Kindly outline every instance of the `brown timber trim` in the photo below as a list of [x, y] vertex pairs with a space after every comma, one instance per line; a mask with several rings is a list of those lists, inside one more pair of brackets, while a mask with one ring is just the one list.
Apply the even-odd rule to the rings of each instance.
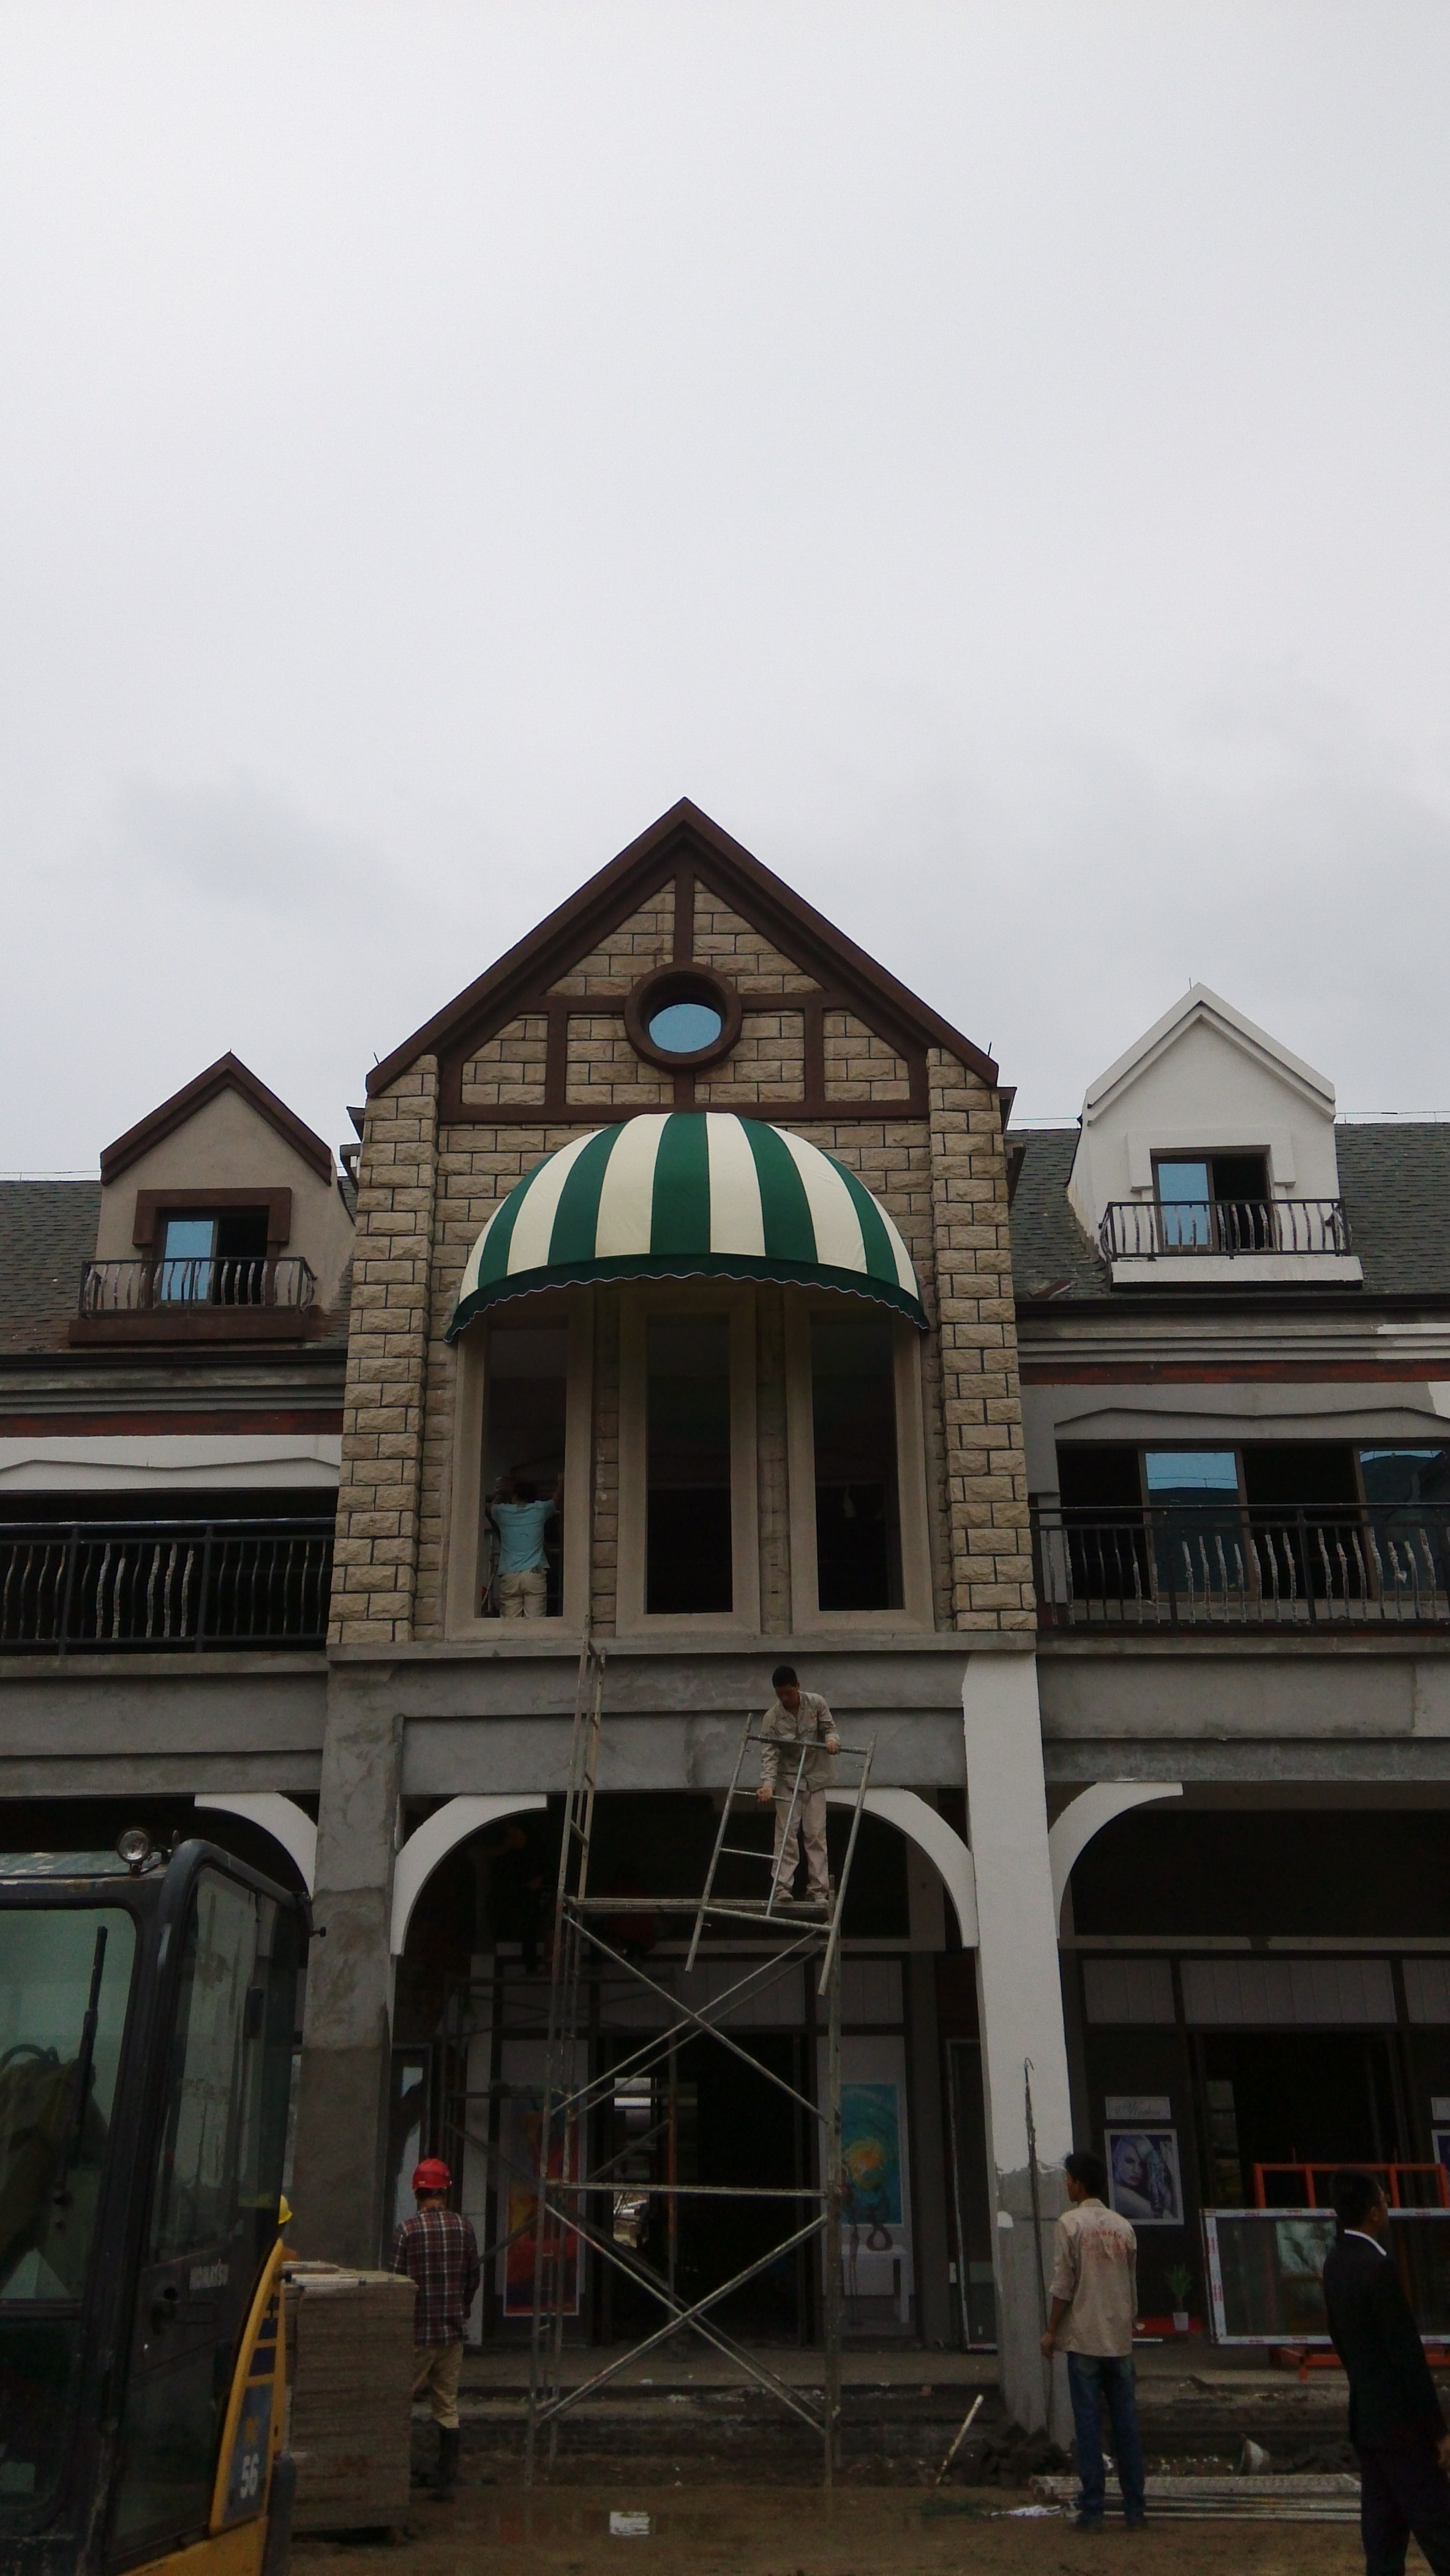
[[729, 902], [779, 949], [824, 985], [838, 986], [868, 1024], [896, 1024], [920, 1050], [939, 1045], [994, 1088], [999, 1078], [996, 1064], [743, 848], [688, 799], [681, 800], [503, 957], [371, 1071], [367, 1086], [370, 1097], [384, 1091], [424, 1054], [461, 1059], [527, 1008], [525, 997], [545, 991], [665, 883], [703, 871]]
[[309, 1341], [331, 1328], [334, 1319], [325, 1309], [269, 1307], [183, 1307], [179, 1302], [175, 1314], [156, 1308], [73, 1317], [67, 1325], [69, 1346], [149, 1347], [215, 1345]]
[[[737, 1000], [741, 1014], [799, 1012], [804, 1022], [805, 1087], [801, 1095], [743, 1106], [741, 1114], [787, 1113], [803, 1122], [855, 1124], [893, 1118], [926, 1118], [930, 1110], [926, 1049], [898, 1024], [877, 1013], [877, 1026], [864, 1019], [859, 997], [834, 990], [782, 993], [748, 987], [733, 988], [712, 969], [698, 969], [699, 977]], [[567, 1085], [568, 1022], [572, 1017], [617, 1018], [626, 1031], [633, 994], [560, 995], [544, 991], [518, 996], [510, 1017], [543, 1016], [547, 1019], [544, 1096], [539, 1102], [488, 1104], [465, 1102], [462, 1096], [462, 1069], [483, 1038], [472, 1033], [466, 1046], [439, 1062], [439, 1124], [457, 1126], [582, 1125], [590, 1118], [590, 1103], [569, 1096]], [[892, 1046], [908, 1067], [906, 1094], [886, 1100], [829, 1098], [825, 1090], [824, 1015], [829, 1010], [846, 1010]], [[641, 1058], [674, 1073], [672, 1107], [686, 1110], [696, 1105], [693, 1065], [680, 1066], [653, 1054]], [[633, 1115], [658, 1114], [658, 1103], [609, 1108], [608, 1125]], [[703, 1068], [723, 1052], [723, 1044], [698, 1059]], [[657, 969], [644, 983], [665, 979], [676, 969]]]
[[267, 1242], [269, 1256], [281, 1253], [290, 1239], [293, 1194], [290, 1188], [217, 1188], [187, 1189], [179, 1187], [168, 1190], [138, 1190], [132, 1240], [138, 1249], [149, 1252], [155, 1247], [157, 1219], [162, 1215], [184, 1215], [194, 1210], [203, 1213], [222, 1213], [243, 1208], [265, 1207], [268, 1211]]
[[225, 1091], [234, 1091], [250, 1105], [322, 1180], [331, 1183], [336, 1169], [331, 1149], [230, 1051], [102, 1150], [99, 1167], [102, 1185], [109, 1185], [147, 1152], [189, 1122], [199, 1110]]
[[694, 932], [696, 876], [692, 866], [682, 865], [676, 872], [673, 943], [673, 955], [676, 966], [694, 962]]

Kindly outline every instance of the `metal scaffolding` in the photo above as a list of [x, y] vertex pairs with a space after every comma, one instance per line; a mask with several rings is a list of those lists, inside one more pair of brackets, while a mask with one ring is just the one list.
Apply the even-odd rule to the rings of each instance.
[[[874, 1748], [842, 1746], [838, 1761], [852, 1772], [849, 1829], [839, 1874], [826, 1904], [798, 1903], [782, 1893], [774, 1851], [728, 1839], [745, 1763], [764, 1740], [757, 1720], [745, 1724], [703, 1887], [697, 1897], [594, 1894], [590, 1870], [604, 1715], [605, 1650], [588, 1637], [581, 1648], [554, 1909], [544, 2073], [532, 2169], [469, 2126], [468, 2142], [489, 2160], [504, 2209], [510, 2182], [529, 2191], [529, 2217], [487, 2250], [495, 2254], [532, 2232], [534, 2259], [525, 2478], [555, 2464], [560, 2420], [632, 2365], [682, 2332], [691, 2330], [810, 2428], [821, 2439], [824, 2484], [834, 2479], [840, 2404], [841, 2282], [840, 2017], [841, 1925]], [[709, 2040], [787, 2097], [815, 2139], [814, 2179], [783, 2187], [681, 2180], [675, 2152], [675, 2058], [681, 2038]], [[725, 2328], [717, 2314], [723, 2302], [781, 2259], [814, 2246], [819, 2254], [824, 2353], [821, 2391], [795, 2387]], [[691, 2301], [677, 2288], [675, 2255], [680, 2204], [693, 2199], [794, 2202], [797, 2224], [722, 2283]], [[825, 2079], [813, 2096], [762, 2063], [723, 2026], [806, 1963], [818, 1963], [817, 1996], [825, 2008]], [[580, 2381], [566, 2385], [564, 2354], [571, 2271], [587, 2250], [664, 2311], [661, 2322]], [[683, 1976], [689, 1978], [711, 1925], [771, 1943], [738, 1977], [694, 2006], [653, 1975], [620, 1941], [619, 1919], [660, 1916], [690, 1930]], [[589, 1988], [605, 1976], [631, 1990], [656, 2026], [623, 2057], [591, 2068]], [[630, 2186], [638, 2202], [666, 2201], [667, 2256], [662, 2269], [610, 2224], [621, 2201], [621, 2165], [664, 2142], [666, 2174]], [[655, 2104], [652, 2078], [667, 2069], [666, 2111], [611, 2154], [601, 2114], [626, 2091]], [[768, 1870], [768, 1892], [758, 1899], [717, 1892], [722, 1860]], [[800, 1747], [784, 1830], [801, 1812], [810, 1746]]]

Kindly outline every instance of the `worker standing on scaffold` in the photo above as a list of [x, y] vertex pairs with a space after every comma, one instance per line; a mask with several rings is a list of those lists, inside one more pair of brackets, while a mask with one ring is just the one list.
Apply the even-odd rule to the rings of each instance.
[[[775, 1857], [772, 1898], [777, 1905], [792, 1898], [800, 1843], [804, 1843], [808, 1875], [808, 1902], [817, 1912], [829, 1910], [830, 1892], [826, 1829], [826, 1793], [840, 1746], [829, 1704], [821, 1695], [800, 1689], [795, 1668], [783, 1663], [771, 1674], [775, 1697], [762, 1722], [762, 1779], [757, 1794], [759, 1802], [775, 1804]], [[797, 1793], [797, 1772], [802, 1747], [807, 1748]]]

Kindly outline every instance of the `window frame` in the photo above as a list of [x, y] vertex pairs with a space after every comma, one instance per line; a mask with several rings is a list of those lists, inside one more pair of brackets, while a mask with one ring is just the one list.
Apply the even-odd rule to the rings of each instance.
[[906, 1319], [887, 1310], [892, 1329], [897, 1453], [897, 1496], [901, 1551], [902, 1605], [898, 1610], [824, 1611], [819, 1607], [813, 1397], [810, 1325], [813, 1314], [838, 1315], [843, 1309], [840, 1295], [803, 1288], [787, 1289], [785, 1296], [785, 1356], [792, 1619], [793, 1633], [915, 1633], [935, 1628], [928, 1500], [921, 1336]]
[[[615, 1626], [617, 1635], [760, 1634], [760, 1603], [755, 1292], [752, 1284], [724, 1281], [626, 1285], [620, 1296], [619, 1507]], [[726, 1316], [730, 1329], [732, 1608], [729, 1612], [651, 1613], [646, 1609], [647, 1483], [647, 1326], [651, 1320], [702, 1315]]]
[[[591, 1579], [591, 1512], [592, 1300], [586, 1291], [565, 1290], [500, 1302], [473, 1321], [456, 1343], [452, 1477], [445, 1549], [443, 1628], [448, 1641], [497, 1644], [514, 1632], [533, 1641], [580, 1636], [588, 1622]], [[561, 1516], [564, 1548], [562, 1611], [536, 1620], [509, 1622], [483, 1616], [480, 1606], [485, 1528], [482, 1487], [488, 1339], [493, 1326], [524, 1323], [567, 1328], [564, 1497]]]

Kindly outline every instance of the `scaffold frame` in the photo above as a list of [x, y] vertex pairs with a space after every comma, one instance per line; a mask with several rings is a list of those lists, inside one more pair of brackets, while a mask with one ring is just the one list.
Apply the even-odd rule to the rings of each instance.
[[[508, 2185], [525, 2186], [529, 2216], [511, 2231], [499, 2228], [484, 2261], [534, 2235], [524, 2478], [530, 2484], [557, 2464], [559, 2422], [638, 2361], [681, 2334], [693, 2333], [811, 2429], [821, 2441], [823, 2484], [832, 2486], [838, 2465], [843, 2299], [841, 2268], [841, 1927], [875, 1745], [841, 1746], [838, 1760], [854, 1773], [846, 1847], [828, 1905], [798, 1904], [781, 1893], [777, 1856], [806, 1793], [807, 1745], [797, 1757], [784, 1823], [769, 1850], [726, 1840], [750, 1752], [764, 1742], [758, 1720], [745, 1720], [703, 1888], [697, 1896], [594, 1895], [589, 1874], [604, 1727], [605, 1650], [588, 1635], [581, 1644], [554, 1905], [543, 2082], [538, 2104], [536, 2161], [530, 2169], [465, 2119], [465, 2140], [491, 2167], [499, 2210], [508, 2210]], [[663, 2122], [632, 2138], [627, 2148], [591, 2162], [593, 2121], [627, 2082], [638, 2087], [694, 2037], [706, 2037], [786, 2096], [815, 2138], [814, 2180], [787, 2186], [683, 2182], [675, 2171], [639, 2186], [642, 2198], [669, 2202], [669, 2271], [663, 2272], [611, 2232], [609, 2220], [621, 2186], [613, 2169], [660, 2137]], [[795, 2386], [725, 2327], [714, 2311], [768, 2267], [812, 2244], [820, 2248], [822, 2387]], [[673, 2248], [678, 2204], [705, 2198], [795, 2203], [800, 2221], [726, 2280], [691, 2301], [675, 2285]], [[565, 2384], [566, 2279], [572, 2245], [624, 2276], [665, 2312], [586, 2377]], [[824, 2006], [824, 2078], [808, 2093], [763, 2063], [722, 2024], [791, 1974], [818, 1962], [817, 2001]], [[609, 1936], [621, 1915], [673, 1918], [690, 1935], [683, 1968], [690, 1975], [709, 1926], [772, 1939], [770, 1951], [729, 1958], [742, 1972], [696, 2007]], [[601, 2068], [590, 2065], [589, 1981], [609, 1973], [625, 1982], [663, 2016], [636, 2045]], [[720, 1862], [728, 1858], [769, 1868], [768, 1894], [760, 1900], [716, 1893]]]

